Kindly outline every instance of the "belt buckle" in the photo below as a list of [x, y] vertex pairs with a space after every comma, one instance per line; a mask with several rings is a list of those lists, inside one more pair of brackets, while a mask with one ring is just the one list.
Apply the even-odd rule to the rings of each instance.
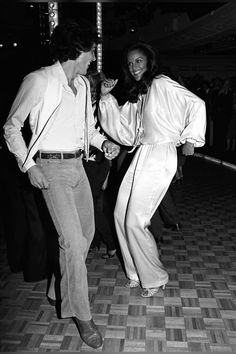
[[59, 153], [49, 153], [47, 154], [49, 159], [61, 159], [61, 154]]

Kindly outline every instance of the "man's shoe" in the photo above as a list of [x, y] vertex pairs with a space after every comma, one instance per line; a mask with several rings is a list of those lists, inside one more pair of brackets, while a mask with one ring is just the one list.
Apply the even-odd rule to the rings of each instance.
[[115, 250], [111, 250], [107, 251], [107, 253], [103, 255], [102, 256], [103, 259], [107, 259], [112, 258], [116, 255], [116, 248]]
[[82, 340], [89, 346], [95, 349], [96, 349], [102, 346], [103, 342], [102, 336], [101, 335], [97, 327], [93, 321], [93, 319], [92, 319], [88, 321], [79, 320], [79, 319], [75, 317], [74, 320], [76, 325], [78, 329]]

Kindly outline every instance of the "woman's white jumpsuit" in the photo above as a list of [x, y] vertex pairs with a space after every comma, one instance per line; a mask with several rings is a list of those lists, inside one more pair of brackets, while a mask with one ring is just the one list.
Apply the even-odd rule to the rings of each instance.
[[126, 270], [126, 274], [129, 279], [140, 281], [143, 288], [152, 288], [161, 286], [168, 282], [168, 274], [159, 259], [158, 251], [155, 240], [148, 228], [152, 216], [166, 192], [176, 171], [177, 165], [177, 156], [176, 147], [188, 141], [193, 143], [195, 148], [203, 146], [205, 141], [206, 118], [205, 103], [201, 99], [181, 85], [163, 74], [154, 79], [146, 95], [141, 96], [137, 103], [126, 102], [123, 106], [119, 106], [117, 101], [110, 93], [102, 97], [99, 103], [99, 118], [104, 131], [116, 141], [123, 145], [138, 147], [134, 157], [121, 184], [118, 195], [114, 214], [116, 229]]

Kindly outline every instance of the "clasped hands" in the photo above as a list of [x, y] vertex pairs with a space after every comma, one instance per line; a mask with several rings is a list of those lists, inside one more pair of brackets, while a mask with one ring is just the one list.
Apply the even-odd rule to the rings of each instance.
[[118, 156], [118, 155], [120, 151], [120, 146], [108, 140], [105, 140], [102, 145], [102, 149], [104, 153], [106, 158], [109, 160], [111, 160]]

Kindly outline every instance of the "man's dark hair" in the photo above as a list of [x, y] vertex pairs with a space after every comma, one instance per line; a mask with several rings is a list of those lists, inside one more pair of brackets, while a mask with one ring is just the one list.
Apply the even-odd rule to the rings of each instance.
[[[124, 84], [126, 91], [127, 97], [130, 102], [137, 102], [139, 94], [146, 94], [152, 82], [153, 78], [157, 76], [159, 67], [158, 64], [158, 56], [156, 50], [150, 45], [146, 43], [142, 42], [137, 42], [128, 47], [124, 52], [123, 57], [123, 62], [122, 69], [124, 77]], [[128, 65], [127, 58], [129, 53], [134, 50], [138, 50], [142, 52], [146, 56], [147, 60], [147, 70], [143, 75], [140, 81], [136, 81], [131, 74], [129, 70]]]
[[69, 19], [59, 24], [54, 30], [51, 37], [50, 47], [51, 51], [52, 58], [61, 62], [65, 62], [69, 59], [74, 60], [82, 53], [80, 52], [86, 52], [90, 51], [93, 45], [98, 43], [98, 39], [97, 35], [96, 30], [90, 23], [84, 20], [77, 21]]

